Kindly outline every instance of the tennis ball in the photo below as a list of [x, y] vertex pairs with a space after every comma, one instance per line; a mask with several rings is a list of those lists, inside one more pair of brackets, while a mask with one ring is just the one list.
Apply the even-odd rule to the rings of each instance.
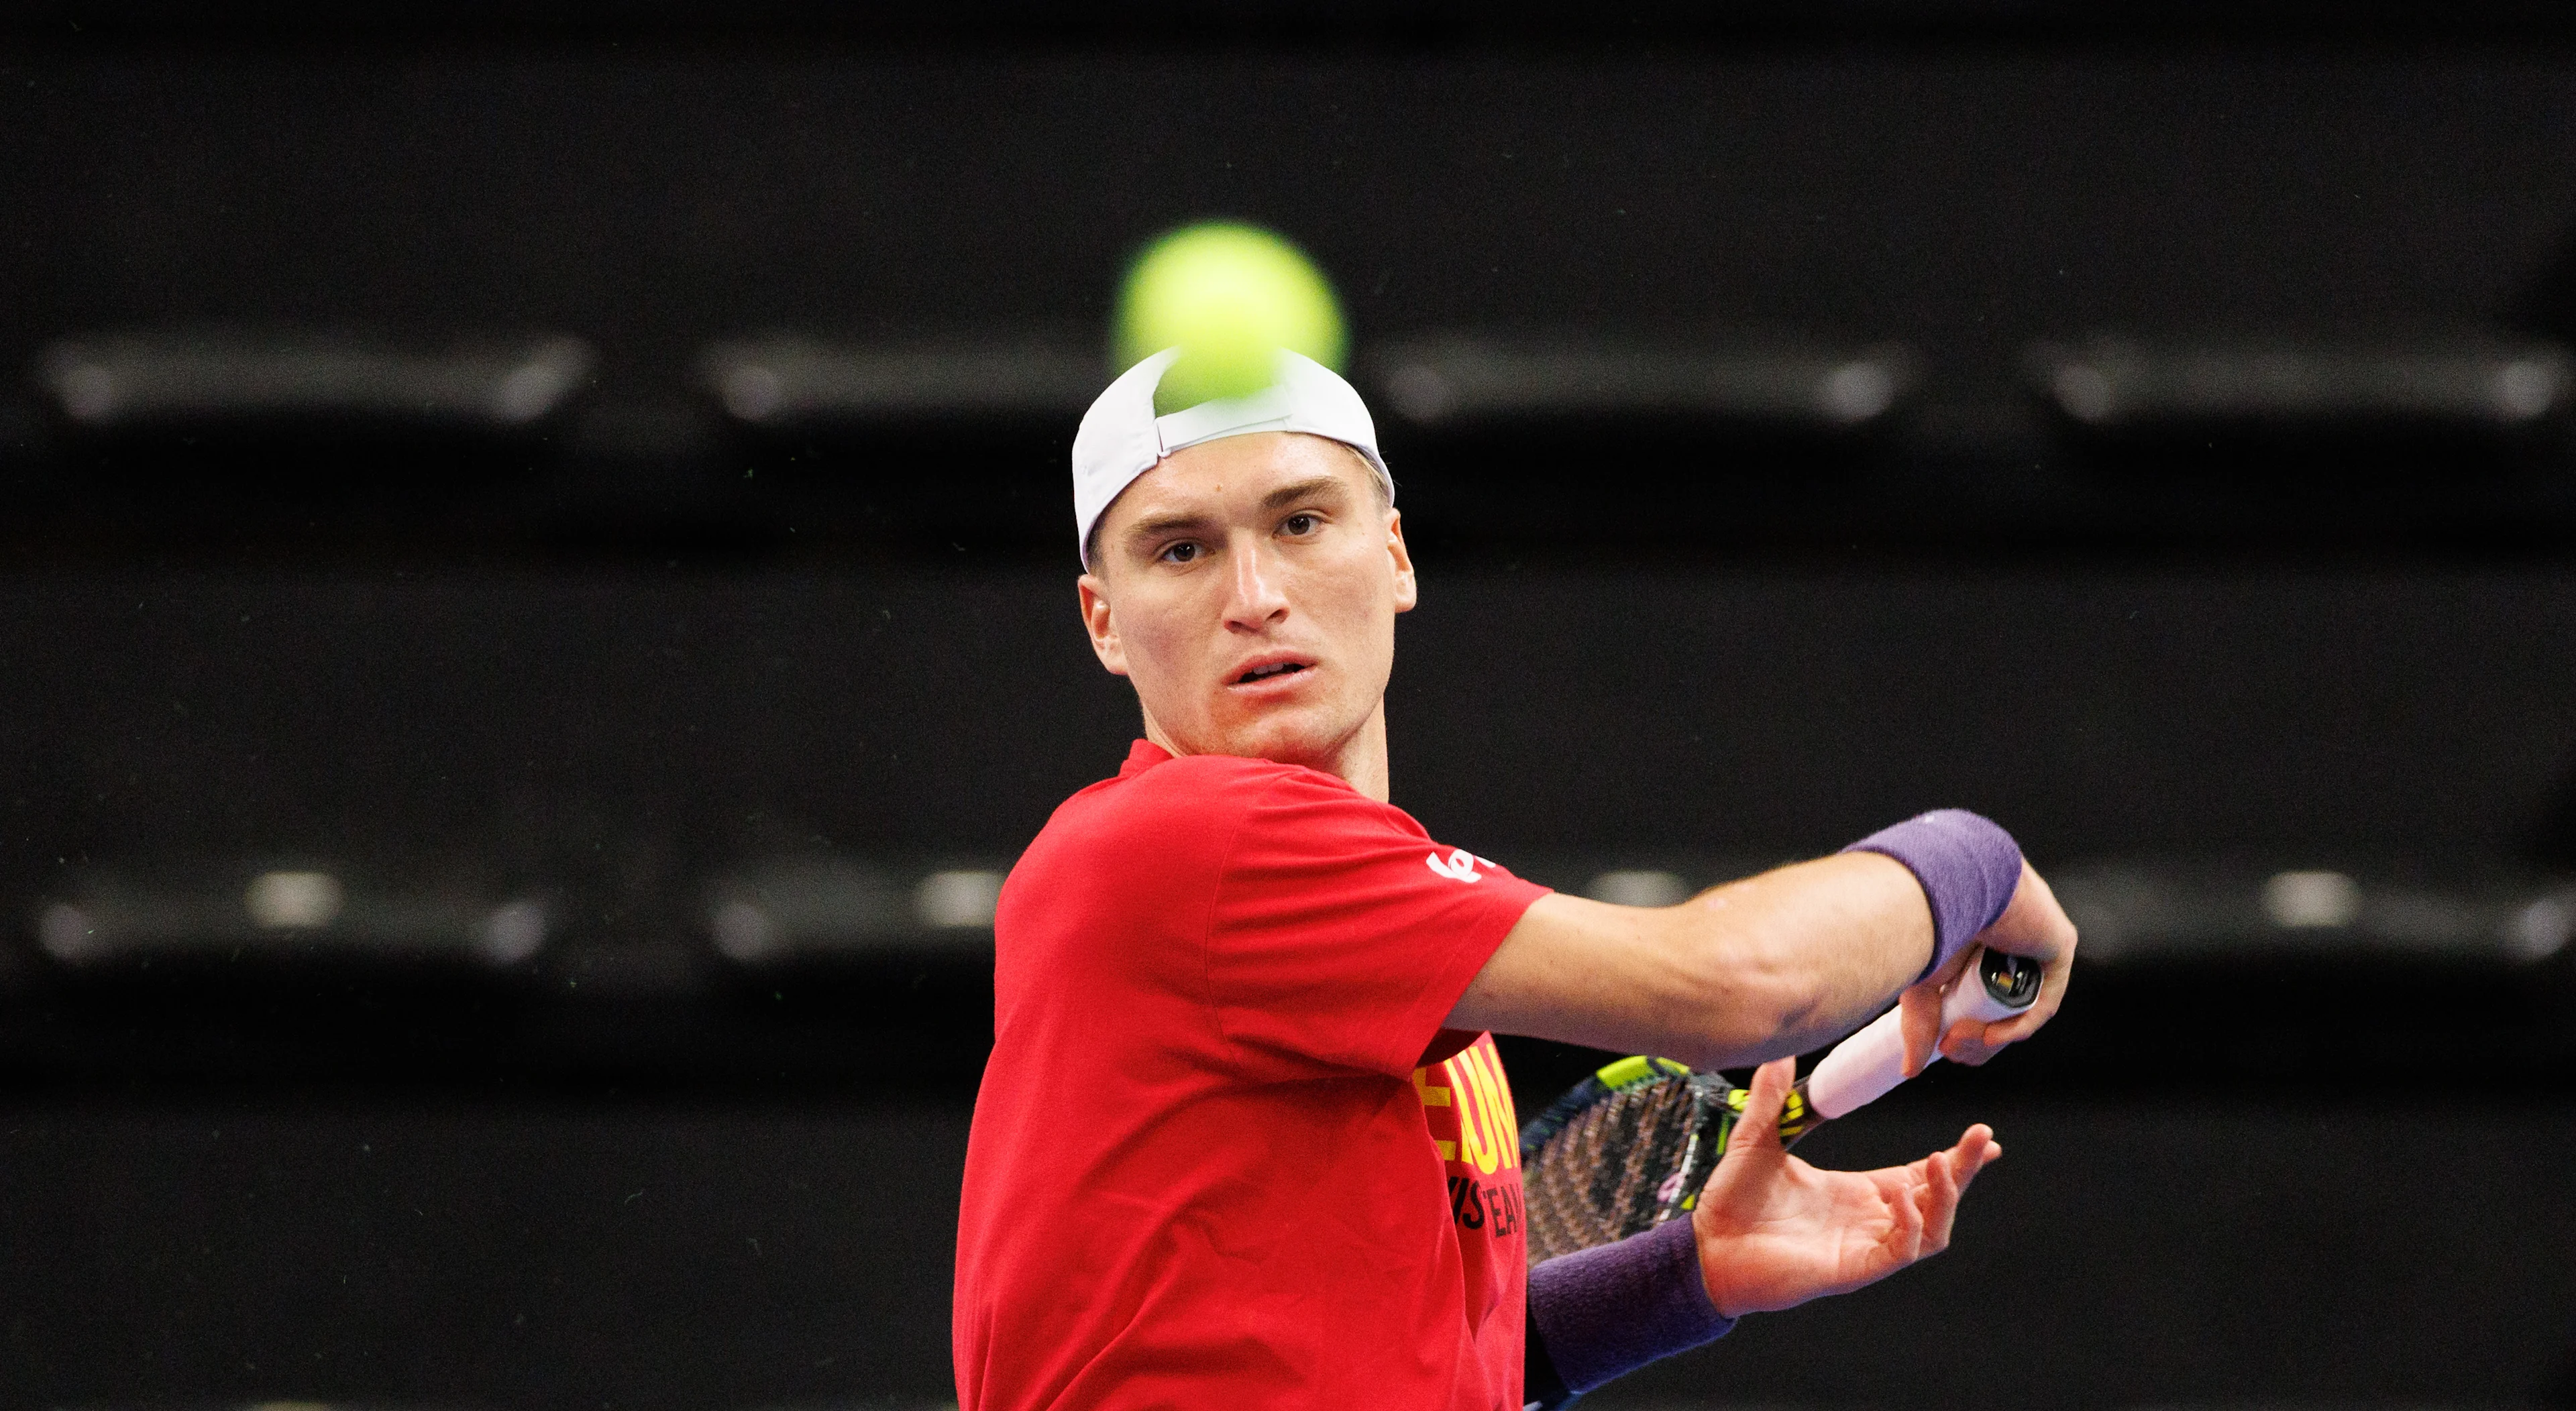
[[1346, 331], [1336, 298], [1324, 275], [1300, 249], [1272, 232], [1242, 223], [1210, 222], [1185, 227], [1157, 239], [1142, 252], [1128, 272], [1119, 298], [1115, 337], [1117, 364], [1124, 369], [1163, 349], [1178, 346], [1184, 352], [1157, 388], [1156, 411], [1166, 413], [1210, 400], [1251, 395], [1272, 383], [1276, 350], [1287, 347], [1338, 371], [1345, 353]]

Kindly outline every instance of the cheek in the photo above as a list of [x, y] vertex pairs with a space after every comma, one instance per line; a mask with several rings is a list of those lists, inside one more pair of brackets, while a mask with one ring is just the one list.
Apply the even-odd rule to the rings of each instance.
[[1367, 646], [1391, 641], [1395, 603], [1391, 575], [1371, 571], [1375, 566], [1363, 556], [1353, 556], [1357, 560], [1331, 576], [1325, 596], [1317, 603], [1320, 617], [1329, 623], [1335, 636], [1348, 646]]
[[1190, 624], [1198, 620], [1184, 594], [1142, 595], [1123, 606], [1116, 622], [1132, 678], [1143, 688], [1167, 680], [1194, 660], [1202, 633], [1195, 632]]
[[1172, 653], [1170, 623], [1159, 616], [1145, 616], [1140, 620], [1121, 622], [1121, 638], [1131, 666], [1159, 672], [1168, 661]]

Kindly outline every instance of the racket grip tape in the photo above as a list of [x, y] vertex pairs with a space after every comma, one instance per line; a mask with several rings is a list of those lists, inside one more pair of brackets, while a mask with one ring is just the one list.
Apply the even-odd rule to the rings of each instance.
[[[1905, 1079], [1901, 1009], [1892, 1009], [1839, 1044], [1818, 1062], [1803, 1084], [1811, 1106], [1821, 1118], [1835, 1119], [1878, 1098]], [[2041, 967], [2026, 958], [1980, 948], [1943, 1002], [1940, 1032], [1945, 1033], [1962, 1018], [1991, 1022], [2012, 1017], [2036, 1002], [2040, 987]]]

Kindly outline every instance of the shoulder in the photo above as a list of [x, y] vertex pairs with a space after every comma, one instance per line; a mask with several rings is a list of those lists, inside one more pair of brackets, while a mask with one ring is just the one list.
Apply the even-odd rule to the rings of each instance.
[[1015, 870], [1042, 873], [1056, 880], [1083, 878], [1082, 890], [1116, 887], [1115, 879], [1148, 872], [1165, 884], [1192, 875], [1211, 877], [1222, 869], [1226, 850], [1258, 804], [1292, 775], [1312, 772], [1270, 761], [1222, 756], [1187, 756], [1171, 759], [1136, 774], [1106, 780], [1083, 789], [1058, 806]]
[[1429, 842], [1429, 835], [1411, 815], [1392, 804], [1367, 797], [1337, 777], [1299, 766], [1269, 764], [1258, 791], [1246, 801], [1247, 827], [1262, 833], [1311, 834], [1319, 839], [1360, 834], [1401, 838], [1408, 842]]
[[1401, 816], [1400, 811], [1365, 798], [1343, 780], [1305, 766], [1252, 757], [1208, 754], [1176, 757], [1131, 777], [1107, 781], [1072, 797], [1059, 813], [1072, 810], [1080, 817], [1124, 822], [1174, 812], [1204, 816], [1210, 808], [1250, 808], [1269, 801], [1309, 801]]
[[1428, 835], [1402, 810], [1367, 798], [1336, 777], [1306, 767], [1264, 759], [1219, 755], [1175, 757], [1139, 774], [1092, 785], [1060, 805], [1030, 850], [1057, 865], [1110, 868], [1150, 857], [1160, 869], [1224, 871], [1230, 856], [1245, 847], [1264, 853], [1301, 841], [1328, 846], [1355, 833], [1425, 839]]
[[1356, 836], [1428, 841], [1428, 835], [1412, 817], [1393, 805], [1366, 797], [1341, 778], [1301, 765], [1226, 756], [1195, 756], [1175, 760], [1148, 775], [1169, 775], [1161, 784], [1170, 795], [1181, 800], [1206, 800], [1212, 808], [1222, 810], [1230, 823], [1229, 836], [1236, 849], [1307, 845], [1332, 848]]
[[1215, 755], [1195, 755], [1171, 759], [1139, 774], [1098, 784], [1069, 799], [1050, 822], [1051, 831], [1059, 824], [1091, 836], [1112, 838], [1180, 829], [1201, 833], [1220, 818], [1249, 810], [1267, 794], [1303, 775], [1323, 779], [1312, 771], [1267, 760]]
[[1274, 801], [1284, 792], [1292, 798], [1340, 784], [1328, 776], [1271, 761], [1223, 756], [1185, 756], [1087, 787], [1061, 804], [1009, 874], [996, 914], [997, 938], [1015, 944], [1051, 935], [1080, 950], [1102, 940], [1153, 933], [1178, 939], [1202, 932], [1218, 891], [1242, 850], [1266, 855], [1277, 850]]

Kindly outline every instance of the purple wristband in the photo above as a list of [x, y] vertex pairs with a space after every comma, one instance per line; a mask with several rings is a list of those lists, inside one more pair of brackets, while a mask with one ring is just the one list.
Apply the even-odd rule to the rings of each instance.
[[1552, 1363], [1568, 1391], [1581, 1394], [1649, 1362], [1704, 1344], [1726, 1333], [1735, 1322], [1717, 1312], [1706, 1289], [1690, 1219], [1684, 1215], [1628, 1239], [1547, 1260], [1530, 1271], [1527, 1318], [1542, 1337]]
[[1917, 980], [1935, 973], [2001, 916], [2015, 893], [2023, 866], [2021, 852], [2011, 835], [1992, 821], [1966, 810], [1948, 809], [1929, 812], [1881, 830], [1841, 850], [1877, 852], [1901, 863], [1915, 875], [1929, 902], [1935, 933], [1934, 955]]

